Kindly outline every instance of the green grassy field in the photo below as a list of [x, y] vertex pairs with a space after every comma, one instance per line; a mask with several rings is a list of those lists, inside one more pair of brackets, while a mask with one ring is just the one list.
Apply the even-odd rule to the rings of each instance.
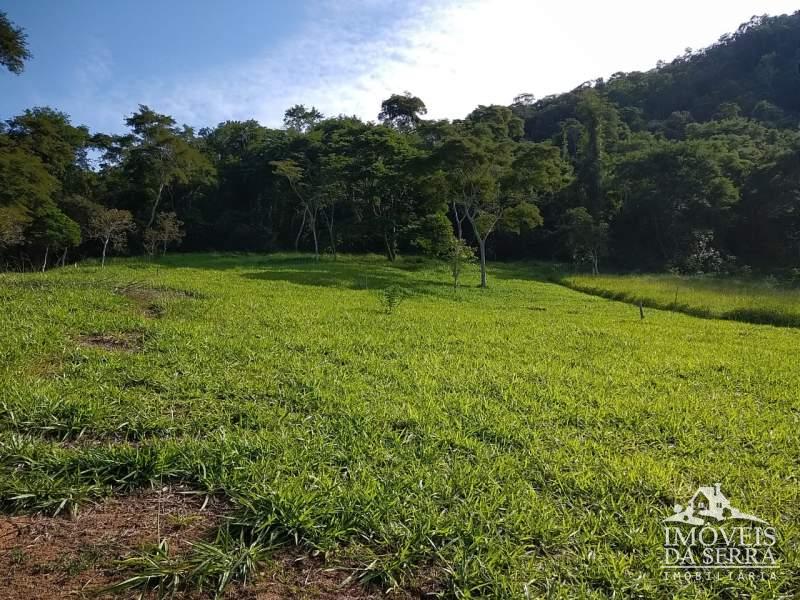
[[[214, 542], [242, 562], [212, 569], [212, 575], [232, 571], [277, 545], [324, 551], [330, 564], [354, 565], [364, 584], [410, 591], [424, 577], [445, 597], [641, 597], [645, 598], [788, 597], [800, 591], [800, 330], [701, 318], [651, 309], [643, 322], [636, 308], [531, 278], [526, 266], [490, 265], [488, 290], [477, 289], [475, 272], [462, 276], [466, 286], [454, 292], [445, 266], [408, 259], [393, 266], [376, 256], [315, 263], [305, 256], [171, 256], [158, 263], [120, 259], [104, 269], [85, 264], [41, 274], [0, 275], [0, 505], [5, 512], [67, 511], [100, 497], [173, 481], [228, 498], [236, 511], [228, 530]], [[719, 482], [733, 502], [769, 521], [778, 531], [781, 566], [772, 582], [724, 579], [688, 583], [662, 578], [663, 518], [701, 486]], [[408, 297], [388, 313], [380, 289], [402, 286]]]
[[561, 282], [571, 288], [607, 298], [635, 303], [641, 302], [646, 306], [682, 312], [696, 316], [784, 326], [800, 327], [800, 289], [781, 288], [777, 284], [762, 280], [745, 280], [715, 277], [664, 275], [572, 275], [561, 278]]

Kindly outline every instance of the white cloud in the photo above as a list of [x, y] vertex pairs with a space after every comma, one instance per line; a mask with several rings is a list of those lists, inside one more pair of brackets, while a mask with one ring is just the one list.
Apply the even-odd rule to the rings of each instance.
[[[382, 100], [392, 93], [408, 90], [425, 100], [431, 117], [461, 118], [478, 104], [509, 103], [518, 92], [533, 92], [537, 97], [568, 90], [585, 81], [617, 71], [651, 68], [658, 59], [671, 59], [689, 46], [697, 48], [707, 45], [754, 14], [792, 12], [790, 0], [729, 0], [723, 3], [680, 0], [658, 5], [638, 0], [596, 2], [565, 0], [555, 3], [536, 0], [351, 0], [347, 1], [319, 0], [308, 5], [306, 26], [266, 54], [235, 65], [216, 67], [193, 77], [175, 79], [168, 73], [160, 79], [98, 90], [86, 85], [94, 101], [103, 106], [103, 115], [129, 113], [139, 101], [196, 126], [213, 125], [222, 120], [254, 118], [272, 126], [280, 123], [284, 109], [296, 103], [314, 105], [327, 114], [352, 114], [374, 120]], [[108, 80], [108, 73], [99, 65], [94, 79]]]

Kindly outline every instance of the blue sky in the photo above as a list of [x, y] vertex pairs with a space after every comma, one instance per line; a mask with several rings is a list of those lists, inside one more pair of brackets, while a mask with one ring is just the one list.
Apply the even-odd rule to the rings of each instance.
[[509, 103], [515, 94], [528, 91], [538, 97], [568, 90], [584, 81], [618, 71], [651, 68], [658, 59], [670, 59], [689, 47], [698, 48], [709, 44], [755, 14], [782, 14], [800, 8], [798, 0], [727, 0], [723, 3], [682, 0], [658, 4], [636, 0], [559, 0], [317, 0], [297, 1], [243, 0], [0, 0], [10, 19], [27, 30], [32, 58], [21, 77], [0, 71], [0, 118], [7, 118], [31, 106], [48, 105], [66, 111], [76, 122], [100, 131], [121, 132], [124, 118], [142, 102], [196, 127], [213, 125], [223, 120], [255, 118], [268, 125], [279, 125], [284, 110], [294, 103], [314, 104], [327, 115], [352, 114], [374, 120], [382, 99], [392, 93], [408, 90], [423, 98], [432, 117], [460, 118], [478, 104]]

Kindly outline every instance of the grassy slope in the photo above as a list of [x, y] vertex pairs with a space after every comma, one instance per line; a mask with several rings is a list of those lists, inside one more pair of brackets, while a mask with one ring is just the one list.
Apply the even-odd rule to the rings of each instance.
[[[393, 267], [375, 258], [316, 263], [290, 256], [250, 257], [171, 257], [159, 266], [122, 260], [100, 272], [96, 267], [68, 268], [42, 275], [0, 276], [0, 442], [0, 501], [7, 510], [27, 510], [145, 485], [160, 477], [186, 480], [199, 489], [222, 491], [237, 502], [248, 530], [329, 550], [365, 566], [364, 573], [387, 585], [421, 572], [433, 572], [449, 591], [508, 597], [551, 595], [712, 597], [726, 590], [751, 590], [766, 598], [800, 589], [800, 435], [799, 331], [651, 311], [643, 322], [632, 307], [528, 279], [525, 268], [498, 264], [490, 269], [490, 289], [464, 288], [454, 295], [444, 268], [408, 262]], [[780, 531], [784, 565], [776, 583], [699, 583], [684, 587], [660, 580], [661, 519], [702, 485], [718, 481], [735, 504], [770, 521]], [[143, 351], [122, 353], [78, 345], [78, 334], [143, 333]], [[147, 316], [139, 303], [112, 290], [129, 281], [193, 292], [194, 297], [163, 293]], [[396, 283], [414, 292], [393, 314], [383, 314], [375, 289]]]
[[697, 316], [787, 326], [800, 327], [800, 290], [782, 289], [764, 282], [707, 277], [685, 277], [670, 275], [606, 275], [602, 276], [570, 275], [560, 281], [570, 288], [607, 298], [636, 303], [640, 301], [646, 306], [677, 311]]

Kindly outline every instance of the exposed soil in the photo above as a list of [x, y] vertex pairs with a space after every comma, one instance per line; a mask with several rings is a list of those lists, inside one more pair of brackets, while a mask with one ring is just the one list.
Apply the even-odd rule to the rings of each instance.
[[442, 591], [440, 574], [435, 570], [431, 569], [420, 574], [411, 588], [386, 594], [375, 587], [366, 587], [355, 580], [347, 581], [353, 570], [332, 567], [316, 557], [293, 557], [287, 552], [275, 558], [275, 562], [267, 568], [254, 583], [244, 587], [233, 587], [226, 595], [226, 599], [247, 600], [278, 600], [299, 598], [313, 600], [376, 600], [380, 598], [396, 600], [417, 600], [436, 597], [438, 593]]
[[204, 508], [205, 497], [181, 492], [186, 491], [175, 487], [160, 494], [155, 492], [108, 500], [94, 506], [83, 507], [76, 518], [37, 516], [0, 517], [0, 599], [7, 600], [98, 597], [96, 591], [120, 580], [124, 575], [114, 562], [143, 549], [157, 545], [160, 527], [161, 538], [167, 540], [171, 552], [179, 553], [188, 551], [190, 542], [212, 537], [227, 506], [220, 501], [209, 499]]
[[368, 600], [386, 597], [377, 590], [370, 591], [357, 583], [347, 582], [350, 572], [326, 566], [322, 559], [308, 556], [293, 557], [287, 550], [276, 555], [275, 559], [265, 566], [256, 581], [245, 586], [232, 586], [225, 595], [226, 600], [272, 600], [295, 599], [322, 600]]
[[[96, 505], [83, 507], [75, 519], [39, 515], [0, 517], [0, 600], [45, 600], [69, 598], [136, 598], [139, 591], [128, 591], [116, 594], [98, 594], [99, 590], [125, 579], [134, 573], [124, 571], [115, 562], [157, 545], [159, 538], [166, 539], [171, 553], [178, 555], [190, 552], [192, 542], [212, 539], [229, 506], [221, 500], [188, 493], [183, 488], [163, 489], [161, 495], [154, 491], [126, 497], [109, 499]], [[273, 558], [264, 564], [256, 580], [245, 585], [232, 584], [225, 593], [225, 599], [248, 600], [308, 599], [319, 600], [364, 600], [385, 597], [379, 590], [367, 588], [354, 581], [347, 582], [352, 570], [333, 568], [320, 557], [303, 555], [296, 549], [278, 550]], [[186, 592], [176, 597], [196, 600], [211, 598], [209, 594]], [[394, 595], [398, 598], [421, 597], [423, 593]]]
[[98, 348], [115, 352], [131, 352], [141, 350], [143, 343], [143, 337], [141, 333], [115, 333], [113, 334], [95, 334], [81, 335], [76, 338], [79, 344], [86, 347]]
[[119, 290], [119, 293], [129, 299], [149, 318], [160, 318], [165, 312], [163, 306], [158, 302], [159, 298], [165, 294], [154, 289], [145, 287], [130, 287]]

